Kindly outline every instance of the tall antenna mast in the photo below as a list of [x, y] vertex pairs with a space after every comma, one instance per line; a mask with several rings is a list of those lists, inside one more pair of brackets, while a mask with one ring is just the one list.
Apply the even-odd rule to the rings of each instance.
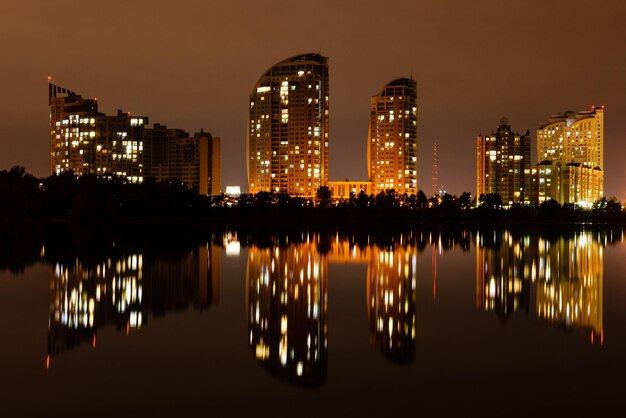
[[438, 182], [438, 177], [437, 154], [437, 143], [438, 142], [434, 141], [433, 148], [433, 158], [431, 183], [432, 191], [431, 195], [433, 196], [437, 195], [439, 191]]

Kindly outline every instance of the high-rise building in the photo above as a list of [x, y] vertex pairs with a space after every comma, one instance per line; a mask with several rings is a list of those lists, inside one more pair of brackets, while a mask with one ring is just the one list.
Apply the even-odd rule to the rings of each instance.
[[544, 160], [537, 165], [537, 203], [541, 204], [547, 200], [553, 199], [560, 203], [571, 203], [586, 207], [591, 207], [595, 201], [599, 200], [603, 195], [603, 171], [598, 167], [593, 168], [579, 163], [567, 163], [557, 160]]
[[530, 132], [523, 135], [512, 132], [507, 119], [503, 117], [496, 132], [486, 136], [480, 135], [476, 138], [477, 160], [477, 196], [496, 193], [500, 195], [505, 206], [511, 205], [515, 203], [530, 204], [531, 188], [531, 159]]
[[209, 133], [202, 130], [193, 136], [181, 129], [168, 128], [164, 125], [155, 124], [153, 128], [146, 128], [145, 133], [145, 177], [161, 181], [173, 179], [178, 179], [186, 186], [197, 189], [200, 194], [207, 195], [218, 195], [220, 191], [220, 137], [214, 137]]
[[553, 115], [547, 122], [540, 125], [537, 131], [537, 152], [539, 161], [538, 170], [538, 203], [542, 203], [546, 200], [553, 199], [561, 203], [571, 203], [587, 207], [603, 197], [604, 178], [603, 173], [603, 157], [604, 107], [592, 107], [591, 110], [576, 113], [570, 111], [563, 114]]
[[118, 110], [116, 115], [108, 116], [98, 111], [97, 99], [86, 99], [77, 93], [49, 82], [50, 128], [50, 174], [57, 174], [72, 170], [76, 175], [93, 174], [106, 177], [116, 176], [123, 177], [134, 183], [141, 183], [147, 176], [160, 181], [178, 179], [189, 187], [196, 188], [200, 194], [215, 195], [220, 194], [220, 138], [203, 131], [191, 136], [181, 129], [171, 129], [159, 124], [148, 130], [148, 117], [135, 116]]
[[600, 107], [593, 107], [589, 110], [576, 113], [571, 111], [555, 115], [549, 118], [548, 122], [539, 125], [537, 132], [537, 149], [539, 161], [548, 160], [578, 163], [594, 168], [598, 167], [603, 170], [603, 140], [604, 106]]
[[278, 63], [265, 72], [256, 84], [250, 96], [246, 155], [249, 192], [254, 193], [263, 191], [281, 192], [301, 196], [315, 196], [317, 189], [328, 184], [329, 116], [329, 83], [327, 58], [317, 54], [306, 54], [293, 57]]
[[66, 171], [72, 171], [78, 175], [93, 174], [104, 176], [116, 175], [125, 178], [134, 183], [141, 182], [143, 178], [143, 165], [141, 156], [143, 148], [143, 130], [148, 121], [147, 117], [133, 116], [120, 110], [113, 116], [108, 116], [98, 111], [97, 99], [86, 99], [77, 93], [49, 82], [50, 130], [50, 174], [59, 174]]
[[367, 148], [368, 164], [368, 174], [375, 193], [392, 189], [401, 194], [417, 194], [418, 189], [417, 176], [417, 93], [416, 83], [413, 79], [401, 78], [392, 81], [383, 87], [379, 93], [371, 98], [371, 106]]

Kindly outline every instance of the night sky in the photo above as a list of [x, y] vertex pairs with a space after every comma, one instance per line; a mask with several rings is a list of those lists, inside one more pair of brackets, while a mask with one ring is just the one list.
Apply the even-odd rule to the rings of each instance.
[[626, 3], [622, 0], [463, 0], [257, 1], [159, 0], [63, 1], [3, 0], [0, 15], [0, 81], [4, 97], [0, 102], [0, 170], [19, 164], [37, 176], [47, 176], [49, 156], [47, 78], [50, 73], [55, 83], [89, 97], [98, 97], [101, 112], [112, 113], [120, 108], [133, 114], [149, 116], [151, 121], [193, 132], [203, 128], [222, 138], [222, 187], [238, 184], [246, 191], [245, 134], [249, 94], [262, 73], [278, 61], [301, 53], [320, 52], [330, 59], [330, 180], [366, 180], [366, 144], [370, 98], [386, 83], [398, 77], [412, 76], [418, 81], [419, 143], [419, 187], [431, 194], [432, 141], [438, 141], [439, 182], [449, 193], [475, 192], [475, 136], [495, 131], [502, 115], [507, 117], [514, 131], [532, 133], [534, 159], [537, 125], [555, 113], [605, 104], [605, 195], [626, 200], [626, 124], [622, 123], [626, 109]]

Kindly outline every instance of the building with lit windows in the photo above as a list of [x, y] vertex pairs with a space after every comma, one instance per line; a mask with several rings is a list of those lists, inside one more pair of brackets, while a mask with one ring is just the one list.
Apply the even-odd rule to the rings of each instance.
[[116, 115], [109, 116], [99, 112], [97, 99], [86, 99], [77, 93], [49, 82], [50, 128], [50, 174], [57, 174], [71, 170], [77, 175], [93, 174], [105, 177], [121, 176], [133, 183], [141, 183], [148, 176], [158, 181], [177, 180], [205, 195], [220, 195], [220, 139], [202, 131], [191, 136], [181, 129], [169, 129], [165, 126], [157, 124], [152, 128], [147, 128], [149, 118], [136, 116], [118, 110]]
[[479, 135], [476, 140], [476, 154], [477, 168], [476, 179], [477, 187], [476, 196], [496, 193], [500, 195], [505, 206], [509, 206], [515, 203], [530, 204], [531, 192], [531, 156], [530, 135], [529, 131], [524, 135], [512, 132], [507, 119], [503, 117], [496, 132], [485, 136]]
[[417, 89], [415, 80], [405, 78], [401, 78], [392, 81], [383, 87], [378, 94], [371, 98], [371, 106], [367, 145], [368, 171], [369, 180], [373, 183], [373, 189], [375, 193], [387, 190], [393, 189], [400, 194], [417, 194], [418, 189], [417, 176]]
[[154, 127], [145, 129], [144, 146], [145, 177], [154, 179], [158, 181], [165, 181], [175, 179], [179, 180], [188, 187], [197, 189], [200, 194], [207, 195], [220, 195], [220, 137], [214, 137], [208, 132], [202, 131], [191, 136], [185, 131], [180, 129], [168, 128], [164, 125], [154, 124]]
[[538, 192], [537, 197], [539, 205], [547, 200], [553, 199], [561, 203], [571, 203], [585, 207], [590, 207], [603, 196], [603, 171], [598, 167], [593, 168], [579, 163], [566, 163], [559, 161], [546, 160], [541, 162], [537, 165], [537, 182]]
[[329, 181], [328, 186], [332, 199], [348, 199], [352, 197], [357, 196], [362, 192], [368, 196], [373, 194], [373, 184], [369, 181], [352, 181], [347, 180], [343, 181]]
[[319, 187], [324, 186], [328, 183], [329, 117], [329, 83], [327, 58], [317, 54], [304, 54], [281, 61], [266, 71], [257, 82], [250, 96], [249, 103], [249, 113], [247, 129], [246, 156], [249, 192], [283, 192], [295, 196], [313, 197]]
[[127, 178], [131, 183], [143, 182], [143, 166], [142, 159], [144, 126], [148, 123], [148, 117], [133, 116], [120, 110], [114, 116], [108, 116], [98, 111], [98, 103], [96, 99], [86, 99], [77, 93], [49, 82], [50, 130], [50, 174], [57, 174], [71, 170], [78, 175], [91, 174], [110, 176], [114, 175]]
[[544, 167], [544, 174], [548, 176], [542, 176], [542, 171], [538, 170], [538, 186], [540, 191], [538, 195], [538, 204], [550, 199], [556, 200], [560, 203], [571, 203], [585, 207], [589, 207], [604, 196], [603, 157], [604, 107], [593, 107], [589, 110], [576, 113], [570, 111], [563, 114], [552, 115], [547, 122], [540, 125], [537, 131], [537, 149], [538, 157]]

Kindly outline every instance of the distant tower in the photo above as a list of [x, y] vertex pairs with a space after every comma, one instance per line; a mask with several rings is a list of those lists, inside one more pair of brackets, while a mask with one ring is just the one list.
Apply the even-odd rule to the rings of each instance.
[[438, 183], [438, 177], [437, 154], [437, 144], [435, 140], [433, 147], [433, 154], [432, 175], [431, 179], [432, 185], [432, 191], [431, 195], [433, 196], [438, 194], [439, 190]]

